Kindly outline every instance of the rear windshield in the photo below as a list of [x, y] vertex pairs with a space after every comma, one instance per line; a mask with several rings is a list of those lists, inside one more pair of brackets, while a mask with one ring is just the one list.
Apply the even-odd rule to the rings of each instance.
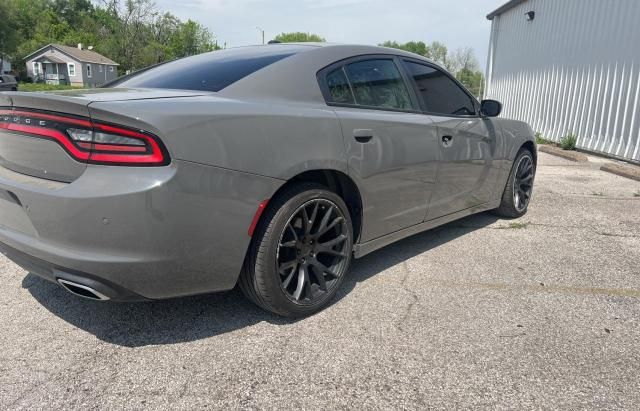
[[216, 92], [245, 77], [271, 64], [309, 48], [304, 46], [272, 45], [271, 46], [251, 47], [223, 50], [189, 57], [162, 64], [142, 71], [108, 85], [108, 87], [179, 89]]

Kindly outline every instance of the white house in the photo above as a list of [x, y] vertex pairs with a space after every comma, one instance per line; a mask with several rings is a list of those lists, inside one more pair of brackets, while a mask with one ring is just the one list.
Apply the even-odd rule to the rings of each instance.
[[640, 8], [640, 0], [511, 0], [487, 16], [492, 23], [487, 69], [486, 97], [502, 101], [504, 105], [503, 116], [525, 121], [547, 138], [557, 141], [563, 136], [571, 133], [577, 135], [579, 148], [640, 162]]
[[11, 67], [11, 62], [5, 58], [6, 59], [2, 59], [0, 65], [0, 74], [5, 74], [11, 72], [12, 66]]

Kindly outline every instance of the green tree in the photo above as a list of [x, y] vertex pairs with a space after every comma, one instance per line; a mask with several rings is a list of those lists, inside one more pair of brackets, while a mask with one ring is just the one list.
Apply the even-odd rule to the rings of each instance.
[[476, 58], [472, 48], [461, 48], [450, 53], [447, 48], [443, 43], [436, 41], [431, 43], [427, 43], [420, 41], [412, 41], [405, 43], [399, 43], [395, 41], [385, 41], [381, 46], [399, 49], [415, 53], [428, 58], [438, 63], [444, 67], [450, 72], [455, 75], [457, 79], [475, 95], [481, 97], [484, 90], [484, 76], [480, 69]]
[[168, 12], [163, 14], [158, 13], [154, 18], [149, 28], [149, 34], [150, 38], [142, 51], [140, 61], [141, 66], [146, 66], [153, 65], [158, 63], [176, 58], [172, 43], [177, 31], [182, 23], [177, 17]]
[[477, 97], [480, 98], [482, 97], [484, 90], [484, 74], [480, 71], [476, 71], [463, 68], [457, 72], [456, 77], [469, 91]]
[[451, 69], [448, 57], [448, 50], [446, 46], [442, 43], [437, 41], [435, 41], [428, 45], [426, 57], [440, 64], [449, 70]]
[[63, 20], [69, 23], [73, 27], [78, 27], [82, 25], [84, 17], [92, 14], [94, 8], [90, 0], [54, 0], [51, 4], [52, 11]]
[[381, 46], [399, 49], [414, 53], [431, 59], [434, 61], [439, 63], [446, 67], [448, 63], [448, 50], [445, 45], [439, 42], [435, 41], [429, 44], [422, 41], [410, 41], [406, 43], [399, 43], [395, 41], [386, 41], [379, 46]]
[[0, 4], [0, 21], [2, 22], [0, 25], [0, 68], [1, 68], [5, 59], [10, 57], [15, 51], [18, 44], [19, 38], [17, 31], [18, 28], [16, 20], [14, 4], [11, 2], [6, 2], [2, 1]]
[[412, 41], [402, 44], [395, 41], [386, 41], [379, 45], [386, 47], [404, 50], [410, 52], [423, 56], [426, 56], [428, 52], [428, 47], [424, 42], [420, 41], [416, 42]]
[[291, 32], [289, 33], [282, 33], [276, 36], [274, 40], [284, 43], [299, 42], [325, 42], [326, 40], [322, 37], [316, 34], [300, 32]]
[[214, 39], [210, 31], [195, 21], [190, 20], [179, 25], [169, 42], [172, 48], [173, 55], [176, 57], [183, 57], [198, 54], [216, 49], [217, 47], [214, 43]]
[[111, 16], [109, 29], [111, 55], [113, 59], [119, 62], [124, 70], [139, 68], [138, 64], [141, 57], [144, 44], [148, 37], [149, 25], [152, 23], [155, 11], [155, 4], [150, 0], [126, 0], [121, 3], [120, 0], [110, 0], [106, 5], [107, 13]]
[[449, 54], [448, 60], [452, 68], [452, 72], [457, 72], [461, 70], [474, 71], [479, 71], [479, 65], [474, 52], [472, 48], [467, 47], [465, 48], [460, 48]]
[[472, 48], [467, 47], [457, 49], [449, 56], [448, 61], [451, 67], [450, 70], [455, 74], [457, 79], [469, 89], [472, 93], [478, 97], [481, 97], [483, 93], [484, 81], [484, 76], [480, 68], [474, 52]]

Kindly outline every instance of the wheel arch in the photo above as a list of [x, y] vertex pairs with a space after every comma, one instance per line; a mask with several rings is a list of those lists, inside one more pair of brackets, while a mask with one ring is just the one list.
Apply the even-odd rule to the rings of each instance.
[[363, 206], [360, 191], [354, 181], [346, 174], [340, 171], [332, 169], [316, 169], [302, 172], [289, 179], [272, 195], [271, 199], [275, 198], [291, 186], [302, 183], [315, 183], [323, 186], [340, 196], [348, 207], [353, 226], [354, 244], [358, 242], [362, 229], [362, 212]]
[[532, 154], [535, 166], [536, 164], [537, 166], [537, 151], [535, 143], [533, 141], [527, 140], [521, 145], [520, 150], [524, 148], [525, 149], [529, 150]]

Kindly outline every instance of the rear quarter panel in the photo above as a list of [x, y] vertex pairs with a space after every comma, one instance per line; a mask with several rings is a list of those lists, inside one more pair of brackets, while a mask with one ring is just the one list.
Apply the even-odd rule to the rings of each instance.
[[321, 169], [331, 169], [346, 172], [346, 157], [341, 129], [334, 113], [330, 109], [302, 103], [298, 104], [266, 101], [240, 101], [211, 95], [196, 97], [131, 101], [96, 102], [89, 105], [92, 118], [141, 128], [157, 134], [167, 146], [172, 158], [286, 180], [306, 170]]

